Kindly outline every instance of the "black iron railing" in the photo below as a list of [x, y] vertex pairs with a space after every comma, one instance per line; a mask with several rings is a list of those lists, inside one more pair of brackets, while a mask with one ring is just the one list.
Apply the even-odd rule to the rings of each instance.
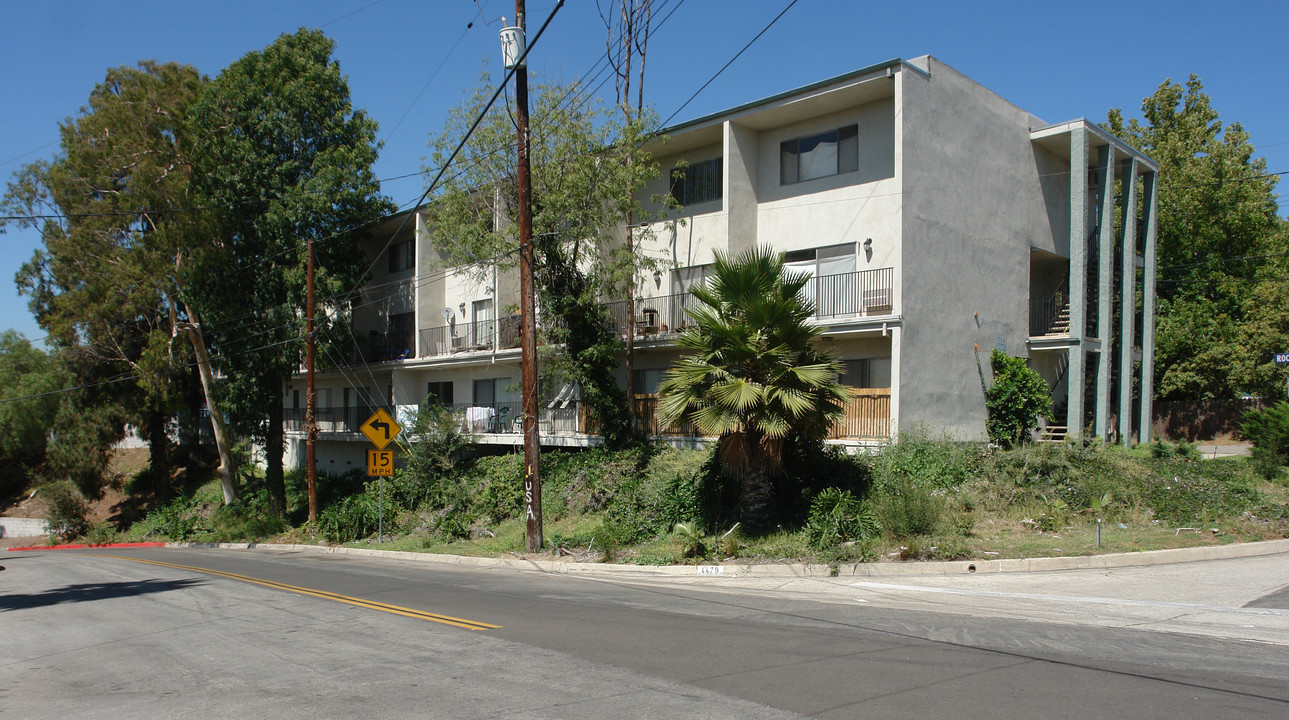
[[1030, 336], [1064, 335], [1069, 333], [1069, 306], [1068, 297], [1059, 293], [1055, 295], [1035, 297], [1031, 298], [1030, 319]]
[[[337, 433], [358, 432], [362, 422], [372, 415], [375, 409], [368, 406], [359, 406], [355, 407], [328, 407], [316, 408], [315, 421], [321, 433]], [[283, 415], [285, 431], [306, 431], [306, 408], [286, 408]], [[392, 415], [394, 411], [386, 409]]]

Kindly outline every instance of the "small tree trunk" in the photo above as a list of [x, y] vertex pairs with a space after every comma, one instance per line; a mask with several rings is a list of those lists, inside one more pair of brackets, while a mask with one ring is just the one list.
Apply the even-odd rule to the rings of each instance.
[[171, 474], [169, 446], [169, 438], [166, 432], [166, 425], [167, 417], [158, 411], [148, 412], [145, 422], [149, 446], [149, 459], [153, 499], [164, 500], [169, 496]]
[[232, 472], [231, 448], [229, 439], [226, 433], [223, 415], [214, 400], [213, 376], [203, 336], [196, 313], [189, 305], [184, 307], [190, 321], [182, 326], [192, 342], [198, 365], [202, 386], [220, 460], [220, 464], [216, 471], [220, 475], [225, 505], [231, 504], [236, 498], [236, 482]]

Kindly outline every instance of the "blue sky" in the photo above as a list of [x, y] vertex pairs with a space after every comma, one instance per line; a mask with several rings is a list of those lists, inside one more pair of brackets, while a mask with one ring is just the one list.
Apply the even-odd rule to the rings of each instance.
[[[686, 107], [681, 105], [788, 5], [791, 0], [655, 0], [656, 16], [672, 14], [650, 39], [645, 92], [661, 117], [678, 122], [892, 58], [931, 54], [1049, 123], [1083, 116], [1100, 122], [1112, 106], [1138, 117], [1140, 102], [1166, 78], [1182, 81], [1197, 73], [1225, 122], [1241, 121], [1271, 171], [1289, 171], [1289, 48], [1282, 36], [1289, 23], [1289, 3], [1283, 0], [1136, 2], [973, 2], [863, 3], [852, 0], [799, 0], [781, 19]], [[76, 114], [107, 68], [149, 59], [190, 63], [212, 77], [237, 58], [303, 26], [320, 27], [337, 42], [335, 56], [348, 76], [354, 103], [379, 121], [386, 142], [375, 172], [388, 179], [420, 171], [430, 135], [476, 81], [486, 59], [493, 70], [499, 68], [498, 16], [513, 16], [514, 0], [203, 0], [110, 0], [0, 0], [0, 81], [6, 110], [0, 114], [0, 174], [7, 180], [21, 165], [56, 154], [58, 121]], [[549, 80], [586, 76], [604, 52], [605, 31], [593, 0], [568, 0], [529, 59], [530, 68]], [[11, 280], [40, 242], [34, 233], [11, 227], [0, 238], [0, 328], [15, 328], [34, 340], [43, 336]], [[425, 180], [415, 177], [386, 183], [382, 190], [402, 205], [417, 199]], [[530, 37], [553, 8], [556, 0], [528, 0]]]

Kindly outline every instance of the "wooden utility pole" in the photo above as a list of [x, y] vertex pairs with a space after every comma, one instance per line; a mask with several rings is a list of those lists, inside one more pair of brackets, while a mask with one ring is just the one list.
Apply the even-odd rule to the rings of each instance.
[[318, 432], [316, 421], [316, 402], [314, 368], [315, 363], [314, 314], [314, 287], [315, 265], [313, 243], [311, 237], [307, 242], [306, 274], [307, 278], [306, 318], [306, 422], [308, 513], [309, 523], [315, 523], [317, 518], [316, 476], [316, 440]]
[[[542, 519], [540, 468], [540, 441], [538, 429], [537, 374], [535, 312], [535, 293], [533, 273], [534, 258], [529, 147], [528, 79], [525, 63], [518, 62], [524, 51], [526, 21], [525, 0], [516, 0], [515, 7], [519, 43], [513, 59], [516, 64], [516, 120], [518, 153], [517, 182], [521, 285], [522, 416], [524, 439], [524, 488], [526, 531], [526, 548], [528, 552], [539, 552], [544, 545]], [[507, 29], [502, 30], [504, 42], [507, 38]]]

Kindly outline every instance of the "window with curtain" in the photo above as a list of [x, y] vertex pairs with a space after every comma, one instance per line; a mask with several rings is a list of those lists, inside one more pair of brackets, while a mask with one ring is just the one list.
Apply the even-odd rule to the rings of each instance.
[[849, 125], [842, 128], [781, 142], [781, 184], [786, 185], [851, 172], [858, 170], [858, 144], [857, 125]]
[[723, 195], [723, 183], [722, 158], [718, 158], [692, 163], [684, 167], [677, 167], [672, 171], [671, 182], [671, 195], [678, 204], [685, 206], [722, 199]]

